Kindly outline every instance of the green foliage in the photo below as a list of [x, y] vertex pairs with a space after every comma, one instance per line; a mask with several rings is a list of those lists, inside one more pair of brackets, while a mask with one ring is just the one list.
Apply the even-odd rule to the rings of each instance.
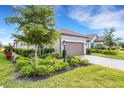
[[26, 65], [28, 66], [23, 66], [20, 71], [21, 76], [26, 77], [33, 76], [33, 72], [34, 70], [32, 66], [30, 65]]
[[57, 71], [62, 70], [68, 67], [69, 65], [67, 62], [59, 61], [54, 64], [54, 69]]
[[55, 51], [54, 48], [44, 48], [44, 50], [45, 54], [51, 53], [50, 54], [54, 52]]
[[61, 58], [61, 54], [56, 52], [51, 53], [53, 54], [47, 54], [46, 53], [45, 58], [47, 57], [56, 58], [58, 58], [56, 59]]
[[[55, 43], [60, 36], [60, 33], [54, 29], [55, 23], [54, 9], [53, 6], [39, 6], [41, 5], [36, 6], [32, 5], [27, 5], [29, 6], [18, 7], [14, 8], [14, 12], [18, 14], [18, 16], [10, 17], [6, 18], [6, 22], [9, 23], [14, 24], [18, 24], [17, 27], [20, 32], [21, 30], [21, 34], [16, 34], [17, 38], [19, 35], [19, 39], [18, 37], [19, 40], [21, 35], [21, 40], [28, 43], [29, 44], [34, 44], [35, 46], [35, 61], [36, 65], [38, 63], [37, 60], [37, 50], [38, 50], [37, 46], [43, 44], [41, 45], [46, 45]], [[26, 38], [26, 42], [25, 40]]]
[[15, 67], [16, 67], [17, 72], [18, 71], [22, 69], [21, 68], [24, 66], [28, 66], [29, 65], [31, 60], [28, 58], [20, 56], [19, 56], [15, 58], [16, 62], [17, 62]]
[[122, 51], [124, 51], [124, 48], [119, 49]]
[[103, 50], [102, 52], [103, 54], [112, 55], [117, 55], [118, 51], [116, 50]]
[[56, 52], [55, 52], [50, 55], [54, 58], [60, 58], [61, 56], [61, 54]]
[[15, 48], [12, 50], [16, 53], [25, 57], [30, 57], [34, 56], [34, 50], [32, 49], [25, 49], [19, 48]]
[[[42, 87], [49, 88], [59, 88], [57, 87], [65, 88], [69, 87], [86, 88], [99, 88], [97, 87], [106, 88], [119, 88], [124, 87], [124, 71], [116, 70], [117, 69], [112, 69], [101, 66], [95, 65], [91, 65], [86, 67], [82, 67], [75, 69], [72, 70], [65, 73], [60, 74], [45, 80], [35, 80], [37, 81], [29, 80], [30, 81], [22, 80], [17, 80], [14, 78], [13, 77], [14, 69], [14, 65], [9, 62], [5, 57], [3, 53], [4, 52], [0, 52], [0, 85], [6, 88], [28, 88], [26, 87], [35, 88], [44, 88]], [[121, 57], [124, 61], [124, 52], [122, 51], [121, 50], [122, 54], [115, 56], [114, 54], [114, 57], [119, 57], [119, 55], [120, 55], [120, 59]], [[108, 57], [108, 55], [105, 56]]]
[[75, 66], [81, 64], [83, 65], [88, 64], [89, 61], [86, 59], [81, 58], [77, 56], [75, 56], [71, 58], [70, 65]]
[[123, 49], [124, 47], [124, 42], [121, 42], [120, 45]]
[[66, 56], [66, 60], [69, 64], [71, 61], [72, 56]]
[[50, 55], [55, 51], [54, 48], [46, 48], [42, 49], [44, 48], [39, 48], [38, 52], [39, 50], [39, 56], [42, 57], [41, 55], [44, 54], [45, 56], [49, 56]]
[[5, 50], [12, 50], [13, 47], [10, 45], [6, 45], [8, 46], [4, 46]]
[[52, 58], [48, 57], [50, 58], [41, 59], [40, 57], [38, 64], [41, 65], [53, 65], [55, 63], [56, 59]]
[[89, 61], [88, 59], [83, 58], [81, 59], [80, 60], [80, 64], [86, 65], [85, 64], [87, 65]]
[[95, 49], [106, 49], [106, 47], [102, 44], [96, 44], [95, 47]]
[[50, 57], [46, 57], [45, 59], [38, 58], [38, 64], [36, 65], [34, 64], [34, 60], [27, 58], [29, 57], [17, 56], [15, 59], [17, 63], [16, 64], [16, 71], [19, 71], [21, 75], [21, 76], [25, 77], [34, 76], [41, 76], [48, 75], [55, 72], [56, 71], [64, 70], [65, 69], [69, 67], [70, 66], [80, 65], [80, 64], [84, 65], [88, 64], [88, 60], [86, 59], [81, 59], [80, 57], [76, 56], [72, 57], [70, 60], [70, 62], [63, 62], [61, 59], [59, 60], [55, 58]]
[[103, 34], [104, 40], [104, 44], [109, 47], [110, 50], [113, 46], [119, 45], [118, 44], [121, 39], [122, 38], [116, 38], [114, 34], [114, 32], [117, 30], [113, 27], [111, 28], [105, 29], [104, 36]]
[[71, 58], [71, 62], [70, 63], [71, 65], [75, 65], [79, 64], [80, 58], [81, 57], [75, 56]]
[[43, 75], [47, 75], [55, 71], [54, 70], [50, 65], [37, 65], [35, 68], [35, 73], [33, 74], [41, 76]]
[[118, 51], [116, 50], [107, 50], [95, 49], [91, 49], [92, 53], [98, 53], [110, 55], [117, 55], [118, 53]]
[[91, 53], [91, 48], [87, 48], [86, 51], [87, 54], [90, 55], [91, 55], [92, 51]]

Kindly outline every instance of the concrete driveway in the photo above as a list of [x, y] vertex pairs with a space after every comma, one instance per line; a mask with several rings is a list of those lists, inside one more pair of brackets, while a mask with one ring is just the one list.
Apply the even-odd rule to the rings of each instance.
[[112, 68], [115, 68], [120, 70], [124, 70], [124, 60], [114, 59], [110, 58], [106, 58], [97, 56], [87, 55], [83, 55], [85, 56], [80, 56], [88, 59], [89, 59], [90, 63], [104, 66]]

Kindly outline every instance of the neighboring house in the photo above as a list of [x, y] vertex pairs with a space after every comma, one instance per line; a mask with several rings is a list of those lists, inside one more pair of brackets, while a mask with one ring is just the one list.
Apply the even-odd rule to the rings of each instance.
[[36, 47], [33, 45], [26, 45], [28, 44], [24, 42], [19, 40], [15, 39], [13, 43], [13, 47], [16, 48], [21, 48], [30, 49], [34, 49]]
[[103, 36], [99, 36], [94, 42], [95, 45], [100, 44], [104, 44], [103, 41], [104, 41]]
[[[103, 43], [103, 39], [102, 37], [98, 37], [97, 34], [82, 35], [82, 34], [75, 32], [65, 29], [61, 30], [60, 31], [61, 36], [60, 37], [57, 41], [53, 46], [53, 47], [55, 50], [56, 51], [62, 53], [62, 52], [64, 49], [63, 41], [65, 42], [65, 46], [66, 54], [69, 55], [73, 56], [74, 55], [82, 55], [86, 54], [86, 48], [91, 48], [95, 47], [96, 44], [101, 44]], [[27, 44], [21, 41], [19, 41], [15, 40], [14, 42], [14, 46], [17, 48], [25, 48], [34, 49], [34, 46], [29, 46], [28, 48]]]
[[86, 35], [88, 37], [87, 44], [87, 48], [93, 48], [98, 44], [103, 44], [103, 37], [101, 36], [96, 35], [98, 34], [90, 34]]

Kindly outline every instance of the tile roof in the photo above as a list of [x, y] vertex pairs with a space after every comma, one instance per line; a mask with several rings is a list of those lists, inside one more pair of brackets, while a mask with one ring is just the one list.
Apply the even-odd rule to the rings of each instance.
[[66, 29], [62, 29], [61, 31], [60, 29], [60, 33], [64, 35], [68, 35], [80, 37], [87, 38], [89, 38], [85, 35], [83, 35], [77, 32], [74, 32]]
[[79, 37], [88, 38], [87, 41], [91, 41], [95, 36], [97, 36], [97, 38], [95, 41], [96, 42], [102, 42], [103, 41], [103, 37], [102, 36], [98, 36], [96, 35], [98, 34], [91, 34], [83, 35], [77, 32], [74, 32], [66, 29], [62, 29], [61, 31], [60, 29], [60, 33], [64, 35], [68, 35], [75, 36]]
[[99, 36], [95, 41], [96, 42], [102, 42], [103, 40], [103, 36]]
[[88, 41], [90, 41], [96, 36], [98, 35], [96, 34], [89, 34], [85, 36], [89, 37], [88, 38], [87, 42]]

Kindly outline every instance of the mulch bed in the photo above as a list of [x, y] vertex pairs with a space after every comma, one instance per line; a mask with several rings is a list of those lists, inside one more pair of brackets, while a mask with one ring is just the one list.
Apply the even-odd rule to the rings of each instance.
[[88, 66], [93, 64], [88, 64], [86, 65], [79, 65], [71, 67], [68, 68], [60, 71], [57, 71], [48, 75], [44, 76], [39, 76], [25, 77], [21, 77], [19, 73], [17, 72], [14, 73], [13, 76], [16, 80], [31, 81], [44, 80], [52, 77], [58, 75], [72, 70], [80, 67], [83, 67]]

